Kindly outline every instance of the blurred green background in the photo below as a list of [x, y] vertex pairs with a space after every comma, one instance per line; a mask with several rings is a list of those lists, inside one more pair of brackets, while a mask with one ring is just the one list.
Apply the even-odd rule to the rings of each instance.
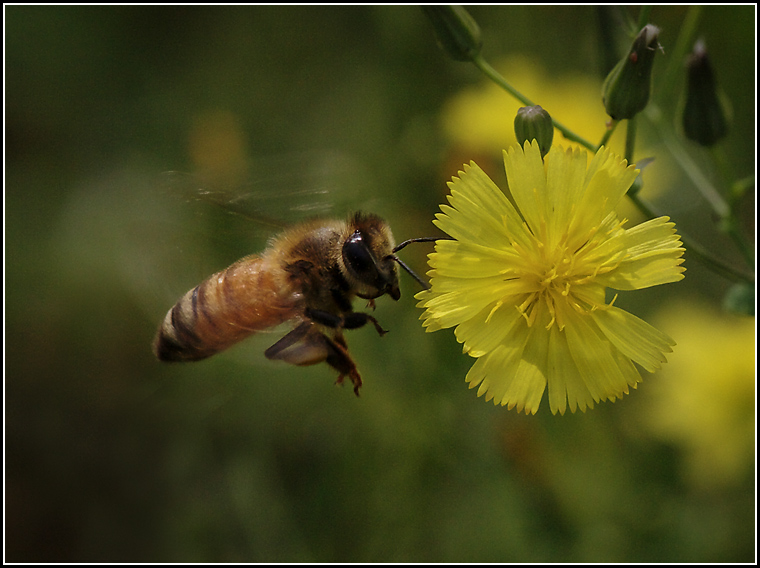
[[[418, 285], [403, 276], [401, 301], [378, 300], [376, 316], [390, 333], [380, 339], [370, 327], [348, 333], [348, 340], [366, 384], [358, 400], [325, 365], [299, 369], [267, 360], [262, 352], [280, 336], [265, 333], [207, 361], [184, 365], [160, 365], [149, 350], [155, 328], [179, 296], [215, 271], [264, 246], [274, 229], [228, 210], [275, 218], [293, 216], [300, 203], [338, 217], [356, 209], [372, 210], [389, 219], [397, 239], [437, 234], [430, 222], [446, 192], [445, 183], [466, 160], [475, 159], [503, 186], [500, 152], [513, 138], [510, 119], [485, 121], [503, 130], [504, 144], [475, 148], [464, 139], [485, 140], [469, 115], [498, 113], [476, 102], [452, 130], [452, 105], [462, 93], [487, 85], [473, 66], [446, 59], [420, 9], [412, 7], [6, 7], [5, 560], [15, 562], [204, 562], [523, 562], [752, 561], [755, 553], [754, 318], [724, 315], [719, 305], [730, 284], [687, 257], [685, 281], [623, 296], [615, 303], [656, 324], [679, 343], [666, 366], [622, 401], [602, 403], [584, 414], [552, 416], [545, 401], [536, 416], [520, 415], [477, 398], [463, 380], [471, 362], [449, 331], [424, 334], [413, 297]], [[598, 141], [604, 129], [600, 99], [578, 96], [566, 83], [601, 86], [598, 13], [594, 7], [473, 7], [489, 62], [520, 56], [544, 83], [522, 89], [540, 104], [549, 96], [567, 107], [557, 118], [570, 123], [583, 106], [601, 114], [586, 136]], [[735, 116], [732, 131], [720, 145], [731, 180], [755, 174], [755, 7], [704, 7], [699, 28]], [[658, 160], [644, 179], [652, 199], [686, 231], [731, 263], [742, 264], [731, 242], [712, 228], [711, 212], [646, 120], [640, 121], [640, 142]], [[677, 96], [657, 100], [658, 84], [689, 7], [655, 8], [650, 20], [662, 28], [653, 94], [665, 116], [675, 116]], [[687, 153], [722, 187], [707, 151], [684, 143]], [[423, 273], [428, 244], [402, 251], [406, 262]], [[754, 194], [742, 200], [745, 233], [754, 241]], [[500, 94], [494, 106], [515, 104]], [[629, 40], [617, 29], [621, 52]]]

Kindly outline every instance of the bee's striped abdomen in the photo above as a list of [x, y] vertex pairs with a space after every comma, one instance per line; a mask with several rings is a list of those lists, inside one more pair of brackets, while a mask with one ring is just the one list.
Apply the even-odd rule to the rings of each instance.
[[299, 296], [290, 290], [286, 283], [276, 280], [277, 271], [272, 270], [266, 258], [251, 256], [240, 260], [226, 269], [213, 275], [183, 296], [167, 313], [156, 335], [153, 346], [154, 353], [161, 361], [193, 361], [203, 359], [228, 348], [253, 333], [279, 324], [293, 317], [293, 307]]

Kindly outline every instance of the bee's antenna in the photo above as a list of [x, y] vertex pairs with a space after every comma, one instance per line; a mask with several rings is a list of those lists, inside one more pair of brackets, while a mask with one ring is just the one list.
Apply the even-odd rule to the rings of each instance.
[[409, 239], [401, 243], [395, 247], [392, 251], [394, 253], [406, 247], [408, 244], [416, 242], [434, 242], [438, 240], [444, 240], [451, 239], [451, 237], [423, 237], [417, 238]]
[[430, 290], [430, 285], [424, 281], [409, 267], [399, 258], [394, 254], [389, 255], [389, 257], [396, 262], [405, 270], [426, 290]]
[[[395, 253], [404, 248], [410, 243], [423, 242], [434, 242], [438, 240], [454, 240], [450, 237], [422, 237], [420, 238], [415, 238], [406, 240], [395, 247], [391, 252]], [[430, 285], [424, 281], [410, 268], [399, 258], [394, 253], [389, 256], [400, 265], [405, 270], [426, 290], [430, 290]]]

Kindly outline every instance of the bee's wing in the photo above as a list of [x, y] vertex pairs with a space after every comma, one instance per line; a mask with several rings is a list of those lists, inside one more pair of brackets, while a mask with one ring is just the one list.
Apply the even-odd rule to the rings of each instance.
[[358, 169], [338, 152], [307, 152], [259, 158], [250, 161], [244, 174], [237, 174], [233, 177], [207, 172], [188, 173], [176, 171], [163, 172], [160, 177], [160, 186], [167, 195], [196, 209], [196, 214], [207, 215], [214, 209], [242, 220], [250, 231], [276, 232], [292, 224], [314, 217], [343, 217], [350, 206], [359, 176]]
[[[350, 203], [347, 180], [356, 180], [351, 164], [334, 154], [325, 152], [271, 157], [257, 161], [249, 168], [247, 178], [241, 182], [224, 181], [204, 173], [165, 172], [161, 174], [129, 174], [125, 179], [109, 180], [112, 186], [89, 189], [99, 202], [108, 196], [109, 203], [102, 206], [109, 214], [108, 230], [117, 238], [113, 258], [124, 281], [146, 313], [158, 323], [169, 308], [184, 294], [209, 276], [245, 256], [262, 252], [269, 241], [286, 227], [312, 217], [343, 217], [350, 208], [340, 204]], [[72, 222], [72, 228], [81, 225], [82, 220]]]

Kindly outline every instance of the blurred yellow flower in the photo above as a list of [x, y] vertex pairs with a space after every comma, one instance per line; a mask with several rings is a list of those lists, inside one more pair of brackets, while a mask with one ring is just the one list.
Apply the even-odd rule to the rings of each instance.
[[[576, 133], [589, 140], [599, 140], [605, 131], [605, 124], [609, 119], [601, 100], [601, 79], [579, 73], [563, 75], [547, 72], [536, 59], [518, 55], [508, 57], [496, 63], [495, 68], [523, 93]], [[509, 96], [501, 87], [487, 79], [480, 83], [463, 89], [451, 97], [445, 105], [441, 116], [442, 128], [447, 138], [472, 154], [489, 154], [495, 150], [517, 144], [513, 123], [518, 110], [523, 104]], [[612, 140], [614, 150], [623, 152], [623, 137], [617, 137]], [[562, 140], [563, 136], [559, 131], [555, 131], [555, 141]], [[582, 147], [569, 141], [564, 141], [567, 147]]]
[[450, 184], [449, 205], [442, 205], [434, 223], [454, 240], [438, 240], [429, 260], [431, 289], [416, 295], [425, 311], [421, 317], [428, 331], [456, 326], [455, 334], [465, 353], [478, 359], [465, 377], [471, 388], [479, 385], [478, 395], [526, 413], [536, 413], [546, 386], [552, 413], [593, 407], [594, 402], [619, 398], [642, 379], [632, 360], [651, 373], [659, 368], [674, 341], [634, 315], [605, 302], [605, 289], [633, 290], [683, 279], [683, 249], [673, 224], [664, 216], [625, 230], [613, 209], [637, 176], [639, 170], [605, 148], [600, 149], [587, 167], [587, 152], [553, 147], [542, 162], [537, 142], [503, 152], [508, 182], [516, 207], [473, 161]]
[[658, 439], [672, 443], [684, 450], [686, 477], [692, 484], [705, 488], [736, 484], [750, 474], [755, 457], [755, 371], [756, 348], [755, 318], [716, 313], [696, 303], [671, 305], [657, 317], [669, 325], [679, 337], [679, 349], [667, 369], [647, 391], [649, 412], [636, 415]]

